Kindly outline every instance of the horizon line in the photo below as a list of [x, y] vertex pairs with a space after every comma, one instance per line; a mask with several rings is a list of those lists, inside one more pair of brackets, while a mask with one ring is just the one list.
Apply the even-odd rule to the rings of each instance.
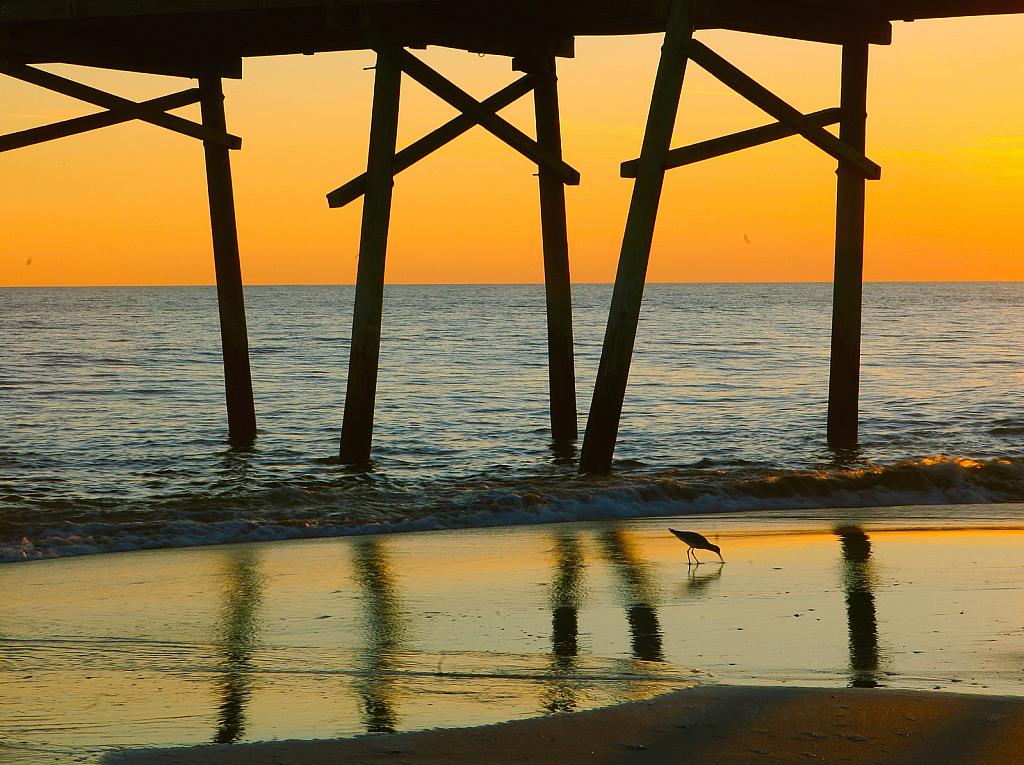
[[[216, 282], [200, 283], [158, 284], [116, 284], [32, 285], [0, 285], [0, 289], [41, 289], [146, 288], [216, 287]], [[999, 280], [985, 279], [959, 279], [957, 280], [863, 280], [862, 284], [981, 284], [985, 283], [996, 284], [1024, 283], [1024, 280], [1016, 279]], [[647, 281], [644, 285], [668, 284], [673, 285], [780, 284], [833, 284], [834, 280], [783, 281], [779, 280], [765, 281]], [[544, 281], [530, 282], [387, 282], [384, 287], [407, 286], [544, 286]], [[305, 287], [309, 286], [354, 287], [355, 282], [316, 282], [314, 283], [245, 283], [242, 287]], [[572, 286], [614, 285], [613, 280], [604, 282], [571, 282]]]

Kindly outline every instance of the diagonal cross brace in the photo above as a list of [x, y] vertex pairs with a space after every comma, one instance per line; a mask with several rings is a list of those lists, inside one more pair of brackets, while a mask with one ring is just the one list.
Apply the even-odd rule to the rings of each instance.
[[458, 110], [472, 117], [476, 122], [535, 163], [552, 169], [567, 185], [579, 185], [580, 174], [565, 162], [553, 155], [524, 133], [506, 121], [404, 49], [398, 49], [397, 59], [402, 70], [426, 88]]
[[790, 125], [810, 142], [840, 161], [847, 162], [856, 167], [868, 180], [878, 180], [881, 174], [880, 166], [866, 158], [863, 154], [813, 122], [806, 116], [771, 92], [697, 40], [693, 40], [689, 54], [691, 59], [723, 83], [779, 121]]
[[[771, 142], [798, 134], [798, 130], [786, 123], [776, 122], [770, 124], [670, 150], [666, 156], [665, 169], [680, 167]], [[840, 122], [840, 108], [830, 108], [805, 115], [808, 120], [820, 127]], [[639, 159], [633, 159], [620, 164], [620, 178], [635, 178]]]
[[[78, 134], [130, 121], [134, 118], [124, 114], [108, 110], [103, 112], [28, 129], [0, 136], [0, 152], [8, 151]], [[196, 87], [140, 103], [148, 108], [165, 111], [196, 103], [200, 100], [199, 91]]]
[[132, 119], [138, 119], [192, 137], [234, 149], [241, 148], [241, 138], [147, 106], [36, 68], [0, 57], [0, 72], [35, 85], [126, 115]]
[[[475, 117], [467, 114], [461, 114], [397, 153], [394, 162], [394, 174], [401, 172], [464, 133], [479, 123]], [[509, 105], [531, 91], [534, 86], [534, 76], [527, 74], [483, 101], [480, 105], [493, 113]], [[365, 193], [366, 183], [366, 172], [328, 194], [327, 198], [330, 209], [342, 207], [353, 201]]]

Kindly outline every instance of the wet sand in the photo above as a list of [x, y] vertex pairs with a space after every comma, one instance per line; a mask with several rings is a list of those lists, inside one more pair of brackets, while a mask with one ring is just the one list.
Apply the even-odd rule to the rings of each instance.
[[[655, 752], [688, 714], [724, 715], [730, 744], [756, 739], [755, 715], [781, 720], [771, 739], [817, 731], [836, 741], [806, 737], [807, 746], [865, 744], [834, 732], [825, 710], [832, 693], [864, 717], [859, 738], [880, 739], [897, 711], [911, 704], [932, 727], [906, 730], [906, 744], [980, 735], [976, 718], [1015, 715], [1024, 680], [1024, 619], [1020, 618], [1024, 569], [1024, 507], [1004, 506], [815, 511], [802, 518], [770, 513], [470, 530], [152, 551], [0, 566], [0, 763], [134, 762], [141, 748], [168, 750], [169, 763], [194, 745], [229, 744], [274, 762], [316, 762], [311, 753], [355, 746], [368, 758], [393, 733], [517, 722], [500, 748], [536, 758], [514, 741], [536, 726], [577, 746], [599, 734], [569, 732], [609, 727], [593, 762], [622, 762]], [[699, 531], [720, 542], [726, 562], [687, 566], [684, 546], [666, 531], [669, 525]], [[409, 733], [422, 757], [453, 757], [449, 733]], [[350, 743], [298, 744], [247, 750], [249, 742], [341, 738]], [[719, 740], [713, 736], [686, 744], [707, 755]], [[485, 727], [456, 734], [483, 747]], [[636, 729], [641, 749], [618, 733]]]
[[474, 728], [364, 737], [334, 741], [299, 741], [112, 753], [101, 760], [108, 765], [343, 765], [387, 763], [391, 765], [452, 765], [540, 763], [570, 763], [581, 765], [680, 765], [687, 762], [708, 765], [783, 765], [816, 762], [889, 765], [1011, 765], [1024, 761], [1024, 699], [886, 690], [704, 687], [610, 708]]

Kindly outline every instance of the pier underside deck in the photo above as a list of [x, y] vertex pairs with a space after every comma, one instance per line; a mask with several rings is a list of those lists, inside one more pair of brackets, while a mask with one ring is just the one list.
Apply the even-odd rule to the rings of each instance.
[[[62, 62], [166, 74], [240, 76], [240, 58], [371, 48], [373, 31], [383, 29], [399, 37], [406, 47], [440, 45], [484, 53], [515, 55], [534, 53], [572, 56], [574, 36], [665, 32], [668, 10], [665, 0], [559, 0], [540, 3], [535, 0], [422, 0], [359, 4], [335, 0], [11, 0], [0, 8], [0, 54], [28, 63]], [[750, 0], [719, 0], [696, 8], [696, 28], [720, 28], [835, 43], [866, 42], [885, 45], [890, 39], [889, 21], [1024, 12], [1024, 0], [903, 0], [899, 1], [779, 0], [769, 3]]]

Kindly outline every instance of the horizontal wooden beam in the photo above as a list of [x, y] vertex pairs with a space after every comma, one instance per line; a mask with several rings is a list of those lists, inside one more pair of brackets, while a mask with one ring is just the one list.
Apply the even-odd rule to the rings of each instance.
[[[401, 172], [461, 135], [479, 123], [473, 116], [461, 114], [452, 120], [395, 154], [394, 174]], [[527, 74], [483, 101], [481, 105], [493, 113], [509, 105], [531, 91], [534, 86], [534, 77]], [[330, 209], [342, 207], [363, 195], [366, 187], [366, 174], [364, 173], [326, 195]]]
[[[130, 121], [135, 119], [120, 112], [108, 111], [28, 129], [5, 135], [0, 137], [0, 152], [21, 148]], [[139, 103], [143, 106], [160, 111], [165, 111], [196, 103], [200, 100], [199, 89], [193, 88]]]
[[129, 119], [138, 119], [191, 137], [236, 149], [242, 145], [240, 138], [129, 100], [36, 68], [0, 57], [0, 72], [35, 85], [126, 115]]
[[[798, 134], [797, 129], [785, 123], [777, 122], [671, 150], [666, 157], [665, 169], [669, 169], [702, 161], [771, 142]], [[840, 119], [840, 109], [836, 107], [823, 110], [805, 115], [808, 120], [821, 127], [838, 123]], [[619, 175], [624, 178], [636, 178], [638, 159], [622, 162]]]
[[690, 47], [690, 58], [696, 63], [726, 85], [779, 121], [788, 124], [809, 141], [838, 160], [849, 162], [861, 172], [867, 180], [880, 179], [881, 167], [832, 134], [812, 122], [802, 113], [768, 90], [703, 44], [695, 39]]
[[[892, 26], [885, 14], [895, 3], [891, 0], [885, 0], [883, 9], [865, 2], [847, 3], [766, 2], [762, 0], [729, 0], [725, 2], [705, 3], [697, 23], [697, 28], [723, 28], [752, 33], [837, 44], [860, 42], [884, 45], [891, 44]], [[934, 5], [934, 0], [925, 0], [929, 5]]]
[[524, 133], [485, 107], [479, 102], [407, 51], [401, 48], [397, 57], [402, 70], [426, 88], [461, 112], [472, 117], [476, 122], [500, 139], [535, 163], [552, 169], [566, 184], [577, 185], [581, 179], [579, 173], [566, 163], [553, 155]]

